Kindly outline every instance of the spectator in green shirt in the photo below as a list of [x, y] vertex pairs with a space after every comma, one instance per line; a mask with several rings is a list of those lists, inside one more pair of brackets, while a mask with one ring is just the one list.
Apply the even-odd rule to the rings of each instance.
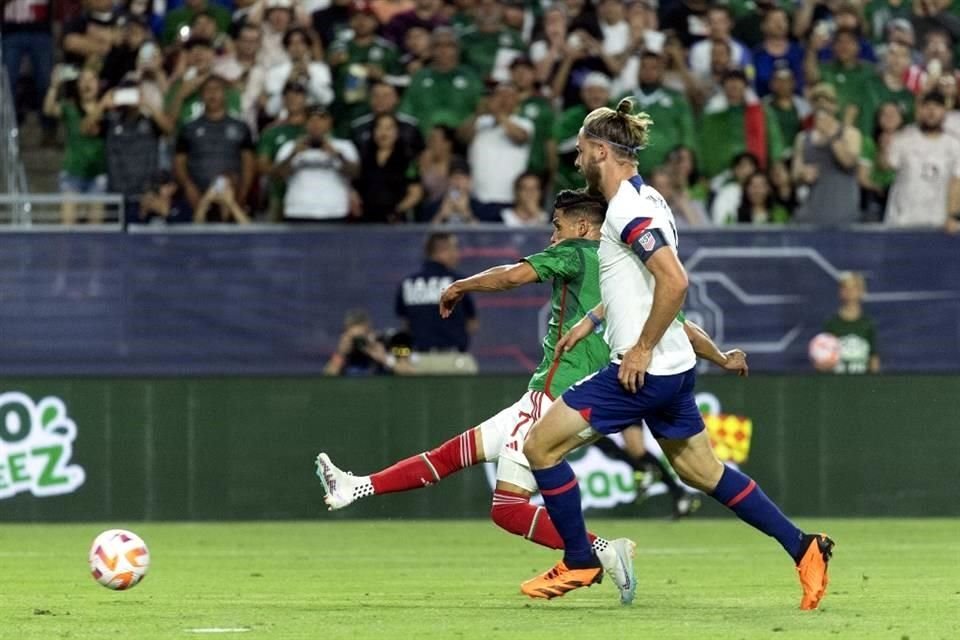
[[911, 49], [899, 43], [891, 43], [886, 47], [882, 72], [870, 78], [870, 89], [869, 100], [864, 100], [858, 124], [862, 132], [869, 136], [873, 126], [876, 111], [881, 104], [890, 102], [897, 105], [908, 124], [913, 121], [915, 97], [906, 86], [904, 81], [911, 64]]
[[188, 27], [196, 14], [202, 12], [209, 13], [216, 22], [219, 33], [226, 33], [231, 25], [231, 16], [229, 11], [220, 5], [204, 0], [185, 0], [182, 6], [167, 13], [164, 19], [161, 41], [164, 46], [169, 46], [175, 43], [180, 35], [181, 28]]
[[510, 56], [517, 56], [526, 51], [526, 46], [520, 34], [504, 25], [502, 7], [497, 0], [479, 0], [475, 13], [474, 25], [466, 29], [461, 36], [461, 42], [464, 63], [472, 67], [485, 79], [489, 77], [499, 81], [508, 80], [509, 72], [505, 65]]
[[839, 341], [840, 350], [837, 362], [814, 362], [814, 366], [821, 372], [831, 372], [837, 374], [858, 374], [879, 373], [881, 364], [876, 342], [876, 330], [874, 322], [864, 311], [862, 305], [866, 292], [865, 280], [862, 274], [853, 272], [840, 273], [838, 295], [840, 303], [837, 313], [826, 321], [823, 328], [824, 332], [834, 335]]
[[569, 108], [562, 113], [555, 123], [554, 134], [558, 147], [558, 164], [555, 187], [557, 191], [565, 189], [577, 189], [585, 186], [584, 178], [575, 166], [577, 137], [586, 115], [595, 109], [609, 105], [611, 81], [607, 76], [599, 72], [591, 72], [584, 79], [580, 89], [581, 103]]
[[383, 81], [391, 84], [402, 72], [399, 62], [399, 52], [393, 43], [376, 35], [379, 22], [369, 2], [359, 0], [351, 5], [350, 24], [352, 35], [339, 38], [331, 46], [328, 58], [334, 77], [334, 90], [336, 98], [333, 107], [334, 119], [337, 124], [337, 136], [348, 137], [352, 121], [369, 113], [368, 103], [371, 83]]
[[860, 44], [858, 32], [851, 29], [838, 29], [834, 37], [833, 48], [834, 60], [821, 65], [817, 61], [817, 52], [820, 47], [820, 35], [816, 33], [811, 38], [805, 57], [805, 66], [806, 84], [811, 87], [820, 82], [825, 82], [834, 86], [837, 94], [839, 111], [842, 122], [847, 125], [856, 126], [865, 100], [871, 95], [871, 87], [875, 73], [872, 66], [860, 60]]
[[748, 83], [745, 74], [740, 70], [731, 70], [723, 77], [723, 93], [708, 104], [701, 121], [699, 159], [704, 175], [711, 179], [727, 169], [736, 156], [746, 151], [753, 153], [759, 160], [761, 168], [765, 168], [769, 162], [776, 162], [782, 159], [785, 148], [779, 125], [774, 115], [752, 95], [747, 94]]
[[549, 101], [538, 93], [534, 65], [528, 57], [522, 56], [514, 60], [510, 65], [511, 79], [518, 92], [520, 101], [520, 114], [534, 123], [534, 132], [528, 170], [538, 175], [543, 183], [548, 183], [556, 169], [556, 142], [552, 135], [554, 123], [554, 111]]
[[654, 168], [663, 164], [669, 152], [674, 148], [681, 145], [692, 149], [696, 148], [693, 113], [690, 103], [684, 94], [664, 86], [665, 61], [662, 56], [646, 50], [641, 56], [638, 88], [631, 94], [640, 110], [646, 113], [653, 119], [654, 125], [650, 132], [649, 144], [638, 157], [638, 170], [641, 175], [649, 174]]
[[435, 30], [432, 37], [434, 54], [431, 66], [415, 73], [401, 103], [400, 111], [417, 118], [422, 132], [425, 136], [435, 125], [446, 125], [456, 128], [473, 114], [484, 89], [482, 81], [470, 67], [460, 64], [459, 47], [455, 33], [450, 28], [442, 27]]
[[812, 112], [809, 102], [804, 98], [795, 94], [796, 83], [793, 72], [789, 66], [785, 65], [776, 70], [771, 81], [771, 93], [762, 99], [764, 104], [777, 120], [784, 140], [793, 140], [804, 127], [805, 122]]
[[267, 206], [269, 219], [273, 221], [281, 221], [283, 213], [283, 199], [285, 191], [285, 180], [275, 171], [277, 164], [275, 160], [280, 148], [289, 140], [297, 140], [305, 134], [305, 129], [307, 102], [307, 87], [299, 82], [288, 82], [283, 89], [283, 103], [286, 117], [271, 124], [262, 132], [257, 147], [257, 160], [259, 173], [267, 177]]
[[895, 178], [895, 171], [889, 168], [884, 161], [894, 135], [906, 124], [903, 115], [898, 105], [891, 102], [885, 102], [880, 105], [875, 113], [873, 126], [863, 135], [858, 172], [858, 181], [864, 194], [864, 219], [869, 222], [878, 222], [883, 220], [890, 189]]
[[[43, 111], [47, 117], [64, 120], [65, 130], [65, 149], [62, 168], [59, 176], [60, 192], [66, 194], [101, 194], [107, 191], [107, 170], [104, 140], [100, 132], [104, 106], [99, 98], [98, 78], [95, 72], [89, 69], [82, 70], [76, 80], [65, 83], [63, 71], [58, 67], [44, 100]], [[74, 224], [78, 218], [77, 204], [65, 199], [60, 212], [63, 224]], [[102, 222], [104, 213], [101, 205], [90, 204], [85, 213], [86, 222], [97, 223]]]

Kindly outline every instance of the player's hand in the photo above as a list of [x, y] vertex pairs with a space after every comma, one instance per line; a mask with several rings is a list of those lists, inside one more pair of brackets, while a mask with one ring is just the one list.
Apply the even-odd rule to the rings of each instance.
[[455, 281], [443, 291], [439, 303], [439, 312], [441, 317], [445, 319], [450, 317], [459, 301], [463, 298], [464, 294], [460, 289]]
[[645, 373], [649, 365], [652, 358], [652, 351], [647, 351], [639, 347], [634, 346], [624, 355], [619, 369], [618, 378], [621, 384], [629, 393], [634, 394], [643, 386]]
[[739, 349], [734, 349], [724, 353], [726, 360], [723, 366], [724, 370], [735, 372], [741, 377], [745, 377], [749, 375], [749, 369], [747, 363], [747, 357], [746, 353]]
[[593, 324], [589, 317], [584, 317], [565, 334], [561, 336], [556, 345], [554, 355], [554, 359], [567, 352], [573, 349], [579, 341], [589, 336], [593, 329]]

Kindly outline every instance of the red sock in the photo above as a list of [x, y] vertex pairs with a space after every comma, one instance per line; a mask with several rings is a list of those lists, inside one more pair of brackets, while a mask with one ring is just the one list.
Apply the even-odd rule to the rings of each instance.
[[459, 470], [477, 463], [478, 459], [474, 434], [472, 429], [444, 443], [431, 451], [416, 455], [398, 462], [384, 470], [371, 475], [370, 479], [376, 494], [399, 492], [428, 486]]
[[[509, 532], [523, 537], [536, 543], [552, 549], [563, 549], [563, 541], [556, 529], [545, 507], [537, 507], [531, 504], [526, 496], [506, 491], [498, 490], [494, 492], [491, 516], [495, 524]], [[588, 536], [591, 542], [598, 536], [588, 531]]]

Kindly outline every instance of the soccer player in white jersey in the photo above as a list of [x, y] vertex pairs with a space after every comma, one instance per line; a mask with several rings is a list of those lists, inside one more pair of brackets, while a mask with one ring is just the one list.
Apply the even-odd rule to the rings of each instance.
[[558, 342], [558, 352], [571, 348], [603, 323], [612, 363], [568, 389], [532, 428], [523, 447], [550, 517], [564, 543], [564, 559], [545, 573], [522, 584], [521, 591], [534, 598], [553, 598], [600, 581], [603, 572], [587, 538], [578, 482], [564, 455], [603, 434], [610, 434], [645, 421], [681, 479], [732, 509], [741, 519], [776, 539], [795, 562], [803, 591], [801, 609], [816, 609], [825, 592], [833, 541], [823, 534], [806, 534], [794, 525], [746, 474], [720, 463], [712, 449], [694, 398], [695, 354], [677, 317], [687, 291], [687, 276], [677, 254], [678, 238], [673, 216], [663, 197], [636, 173], [636, 155], [647, 142], [652, 123], [646, 114], [632, 115], [633, 102], [627, 97], [614, 110], [604, 107], [588, 114], [579, 133], [577, 165], [586, 178], [588, 189], [609, 201], [599, 247], [601, 303]]

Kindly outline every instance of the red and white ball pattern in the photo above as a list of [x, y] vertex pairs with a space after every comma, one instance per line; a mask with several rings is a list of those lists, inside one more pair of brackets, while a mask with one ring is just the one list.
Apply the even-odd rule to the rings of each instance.
[[111, 529], [98, 535], [91, 546], [89, 556], [89, 564], [92, 575], [97, 582], [111, 590], [125, 590], [131, 588], [140, 582], [147, 572], [150, 560], [149, 550], [142, 539], [130, 531], [119, 529]]
[[828, 333], [819, 333], [809, 342], [808, 353], [810, 358], [813, 363], [819, 367], [825, 369], [835, 367], [840, 360], [841, 352], [841, 344], [839, 339], [835, 335]]

